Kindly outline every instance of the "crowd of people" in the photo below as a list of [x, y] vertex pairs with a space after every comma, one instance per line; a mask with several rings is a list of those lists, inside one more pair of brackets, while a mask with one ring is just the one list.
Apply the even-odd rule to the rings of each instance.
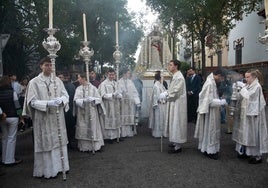
[[[198, 141], [198, 149], [208, 158], [217, 160], [219, 158], [220, 142], [221, 124], [226, 122], [225, 118], [229, 119], [228, 123], [227, 134], [233, 134], [232, 138], [236, 143], [236, 150], [240, 159], [249, 159], [249, 164], [257, 164], [262, 162], [262, 154], [268, 153], [268, 135], [265, 110], [266, 103], [262, 91], [262, 75], [259, 70], [248, 70], [245, 74], [245, 78], [241, 75], [233, 80], [233, 86], [231, 84], [226, 71], [221, 69], [216, 70], [207, 76], [206, 80], [202, 85], [202, 79], [199, 75], [195, 73], [195, 69], [191, 68], [187, 70], [186, 78], [181, 76], [180, 67], [180, 63], [173, 59], [169, 64], [169, 70], [173, 75], [169, 88], [166, 90], [161, 83], [161, 74], [155, 73], [155, 83], [153, 88], [152, 101], [152, 110], [150, 114], [150, 121], [149, 126], [152, 130], [152, 137], [160, 137], [164, 136], [169, 137], [170, 147], [173, 148], [169, 153], [178, 153], [182, 151], [181, 144], [187, 141], [187, 131], [186, 124], [187, 120], [195, 124], [195, 131], [194, 136]], [[230, 108], [236, 109], [231, 113]]]
[[[15, 158], [15, 152], [17, 129], [18, 123], [21, 122], [33, 125], [34, 154], [34, 162], [33, 177], [55, 178], [59, 172], [65, 173], [69, 170], [68, 149], [78, 148], [81, 152], [94, 152], [101, 151], [105, 143], [121, 142], [127, 137], [132, 137], [137, 134], [136, 126], [141, 107], [143, 82], [133, 74], [133, 80], [129, 79], [131, 72], [127, 69], [122, 70], [122, 76], [118, 81], [114, 69], [109, 69], [106, 74], [106, 79], [102, 81], [97, 80], [95, 72], [90, 72], [90, 81], [84, 73], [78, 74], [76, 83], [72, 83], [68, 74], [60, 74], [56, 77], [52, 70], [52, 65], [49, 58], [45, 56], [40, 62], [41, 73], [29, 81], [25, 79], [19, 86], [14, 77], [3, 76], [0, 80], [0, 110], [2, 137], [2, 164], [9, 166], [20, 164], [22, 160]], [[180, 153], [183, 149], [182, 144], [187, 142], [187, 127], [189, 122], [196, 124], [194, 136], [198, 141], [198, 149], [206, 156], [211, 159], [219, 159], [220, 146], [221, 112], [223, 107], [231, 103], [229, 98], [219, 92], [219, 85], [226, 80], [226, 74], [224, 70], [218, 69], [208, 75], [204, 83], [193, 67], [189, 68], [185, 77], [180, 69], [181, 62], [177, 60], [171, 60], [168, 65], [168, 69], [172, 76], [170, 83], [164, 82], [163, 77], [160, 71], [156, 71], [154, 84], [152, 90], [150, 114], [148, 127], [152, 129], [152, 137], [167, 137], [170, 143], [168, 153], [173, 154]], [[268, 137], [265, 110], [266, 103], [263, 96], [261, 84], [261, 73], [257, 70], [248, 70], [245, 74], [245, 83], [238, 80], [232, 86], [237, 92], [233, 94], [237, 100], [234, 107], [236, 110], [233, 115], [233, 139], [236, 143], [236, 149], [239, 158], [249, 158], [249, 163], [253, 164], [262, 163], [262, 153], [268, 153]]]

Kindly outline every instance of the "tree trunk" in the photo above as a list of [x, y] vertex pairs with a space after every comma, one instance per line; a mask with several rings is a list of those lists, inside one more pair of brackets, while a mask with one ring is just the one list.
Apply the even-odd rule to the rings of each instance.
[[206, 59], [205, 44], [205, 38], [201, 38], [201, 50], [202, 54], [201, 52], [202, 58], [202, 74], [205, 78], [206, 76], [206, 68], [205, 70], [206, 64]]

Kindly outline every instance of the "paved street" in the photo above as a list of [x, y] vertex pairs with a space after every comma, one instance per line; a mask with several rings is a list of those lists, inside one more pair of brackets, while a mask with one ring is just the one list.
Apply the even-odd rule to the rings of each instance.
[[268, 164], [266, 161], [267, 155], [265, 155], [263, 164], [253, 165], [248, 164], [246, 160], [237, 159], [234, 149], [234, 144], [231, 140], [231, 135], [224, 134], [225, 126], [222, 127], [221, 142], [221, 151], [219, 160], [208, 159], [197, 150], [197, 140], [193, 138], [195, 124], [189, 124], [188, 139], [189, 141], [183, 145], [183, 151], [178, 154], [168, 154], [168, 140], [164, 139], [164, 145], [162, 154], [160, 151], [160, 139], [151, 138], [150, 130], [144, 126], [138, 127], [138, 135], [132, 138], [125, 139], [122, 143], [106, 144], [103, 152], [98, 152], [94, 155], [87, 152], [84, 153], [72, 150], [69, 151], [70, 171], [67, 175], [67, 181], [62, 181], [61, 174], [55, 179], [32, 178], [33, 160], [33, 147], [31, 133], [30, 129], [18, 136], [16, 153], [18, 157], [24, 160], [23, 163], [13, 167], [1, 167], [6, 174], [0, 177], [0, 188], [25, 187], [48, 187], [52, 188], [67, 187], [73, 188], [88, 187], [107, 187], [116, 188], [135, 187], [139, 188], [172, 187], [179, 187], [190, 188], [200, 187], [213, 188], [217, 187], [240, 188], [250, 188], [257, 187], [261, 188], [268, 187]]

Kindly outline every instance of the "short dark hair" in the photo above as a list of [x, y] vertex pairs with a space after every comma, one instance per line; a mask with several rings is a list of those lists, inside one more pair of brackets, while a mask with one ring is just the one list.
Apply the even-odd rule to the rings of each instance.
[[8, 75], [9, 77], [16, 76], [17, 76], [15, 72], [10, 72]]
[[2, 76], [4, 77], [0, 78], [0, 87], [11, 87], [11, 81], [9, 76]]
[[216, 75], [222, 75], [220, 76], [226, 77], [226, 71], [222, 69], [216, 69], [217, 70], [213, 71], [213, 74]]
[[161, 78], [160, 71], [158, 72], [157, 70], [154, 77], [156, 81], [157, 79], [159, 81]]
[[191, 70], [196, 71], [196, 68], [194, 67], [191, 67], [187, 70], [193, 69]]
[[122, 74], [126, 74], [129, 70], [128, 68], [124, 68], [122, 71]]
[[78, 75], [82, 78], [87, 80], [88, 82], [87, 77], [86, 73], [79, 73]]
[[177, 67], [177, 70], [180, 70], [181, 64], [181, 62], [179, 60], [175, 59], [169, 61], [174, 63], [173, 64]]
[[47, 62], [51, 63], [51, 59], [47, 56], [43, 58], [39, 61], [39, 65], [43, 65], [46, 61]]
[[114, 72], [116, 71], [112, 68], [109, 68], [107, 72], [110, 73]]

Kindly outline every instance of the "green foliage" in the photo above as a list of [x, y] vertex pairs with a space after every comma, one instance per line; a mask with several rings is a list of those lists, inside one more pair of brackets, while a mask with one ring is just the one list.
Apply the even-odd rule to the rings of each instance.
[[[119, 40], [120, 50], [123, 54], [122, 63], [133, 64], [134, 60], [132, 57], [143, 34], [142, 29], [136, 26], [126, 8], [127, 0], [118, 0], [114, 1], [106, 0], [56, 0], [53, 5], [53, 26], [60, 30], [54, 35], [60, 41], [61, 48], [58, 52], [58, 56], [56, 60], [57, 70], [68, 68], [70, 64], [74, 62], [73, 57], [77, 55], [80, 48], [80, 43], [83, 39], [82, 13], [87, 14], [87, 25], [88, 39], [90, 42], [90, 47], [93, 48], [95, 53], [91, 60], [93, 61], [98, 60], [101, 64], [104, 62], [114, 63], [113, 55], [115, 43], [115, 21], [119, 21]], [[10, 0], [2, 0], [0, 4], [0, 33], [7, 33], [12, 34], [3, 53], [4, 67], [4, 73], [11, 71], [16, 71], [19, 77], [27, 73], [26, 67], [29, 62], [36, 62], [42, 57], [49, 53], [42, 47], [42, 41], [49, 36], [43, 29], [48, 27], [48, 0], [26, 0], [22, 1]]]
[[[191, 33], [193, 32], [194, 39], [201, 41], [202, 51], [202, 67], [205, 68], [205, 37], [210, 34], [213, 34], [213, 36], [219, 36], [228, 35], [228, 32], [235, 26], [233, 20], [242, 20], [242, 14], [246, 15], [254, 10], [257, 10], [258, 6], [257, 5], [262, 1], [260, 0], [196, 0], [146, 0], [147, 4], [154, 10], [160, 14], [160, 18], [166, 26], [172, 25], [174, 33], [182, 31], [182, 26], [187, 26], [187, 30]], [[203, 73], [204, 75], [204, 68]]]
[[190, 68], [190, 64], [186, 62], [181, 61], [181, 65], [180, 69], [183, 74], [186, 74], [187, 70]]

